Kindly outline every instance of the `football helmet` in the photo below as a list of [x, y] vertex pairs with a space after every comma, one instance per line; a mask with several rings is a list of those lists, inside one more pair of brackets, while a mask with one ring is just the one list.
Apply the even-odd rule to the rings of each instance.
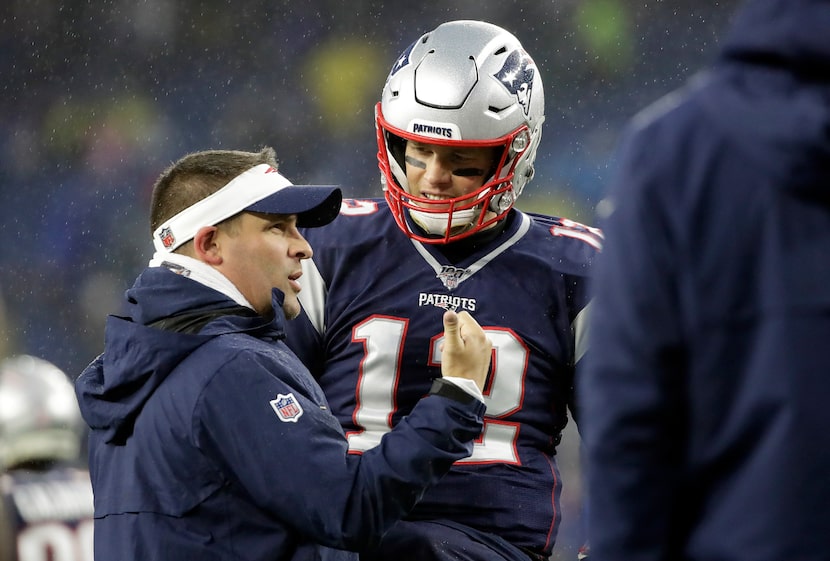
[[[488, 227], [505, 216], [534, 174], [533, 164], [539, 144], [544, 116], [544, 95], [542, 81], [536, 65], [515, 36], [498, 26], [486, 22], [459, 20], [445, 23], [420, 37], [397, 58], [388, 76], [375, 112], [379, 167], [385, 196], [400, 228], [411, 237], [425, 243], [446, 243], [467, 237]], [[408, 140], [461, 148], [476, 147], [493, 147], [496, 154], [494, 165], [480, 189], [463, 196], [440, 201], [412, 195], [407, 181], [403, 154]], [[427, 234], [414, 230], [406, 218], [406, 212]]]
[[74, 461], [79, 458], [84, 430], [84, 426], [72, 383], [63, 371], [48, 361], [29, 355], [20, 355], [0, 361], [0, 467], [4, 470], [26, 462], [55, 460]]

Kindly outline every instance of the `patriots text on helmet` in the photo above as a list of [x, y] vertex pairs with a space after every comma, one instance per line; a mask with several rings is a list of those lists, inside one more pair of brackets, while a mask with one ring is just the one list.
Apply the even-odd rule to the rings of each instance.
[[418, 123], [414, 123], [412, 132], [421, 134], [425, 134], [449, 138], [453, 138], [453, 130], [450, 128]]

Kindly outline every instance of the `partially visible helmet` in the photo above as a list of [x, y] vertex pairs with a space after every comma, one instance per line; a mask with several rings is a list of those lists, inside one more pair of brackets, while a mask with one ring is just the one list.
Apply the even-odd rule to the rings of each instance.
[[[375, 110], [379, 164], [385, 195], [399, 226], [411, 237], [427, 243], [445, 243], [470, 236], [503, 218], [534, 174], [533, 166], [544, 120], [544, 95], [542, 81], [536, 66], [514, 35], [495, 25], [477, 21], [453, 21], [441, 25], [421, 37], [399, 56], [390, 72]], [[492, 173], [480, 189], [466, 196], [437, 201], [411, 195], [406, 177], [403, 155], [406, 140], [457, 147], [494, 147], [498, 155]], [[413, 230], [405, 219], [406, 209], [429, 235], [425, 236]], [[486, 209], [496, 214], [485, 218]]]
[[83, 423], [72, 383], [63, 371], [48, 361], [29, 355], [20, 355], [0, 361], [0, 468], [7, 469], [26, 462], [58, 460], [73, 461], [78, 459], [84, 432]]

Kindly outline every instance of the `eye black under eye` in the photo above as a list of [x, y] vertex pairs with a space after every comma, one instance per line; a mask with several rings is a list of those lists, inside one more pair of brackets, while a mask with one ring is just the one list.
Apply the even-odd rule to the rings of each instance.
[[422, 169], [426, 169], [426, 163], [411, 156], [407, 155], [405, 158], [406, 163], [414, 167]]

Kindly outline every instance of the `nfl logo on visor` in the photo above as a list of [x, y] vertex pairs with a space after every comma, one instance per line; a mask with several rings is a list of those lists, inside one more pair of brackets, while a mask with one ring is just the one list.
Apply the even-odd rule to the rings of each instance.
[[162, 229], [159, 233], [160, 242], [161, 241], [165, 248], [169, 248], [175, 244], [175, 237], [172, 230], [168, 227]]
[[270, 404], [276, 413], [279, 419], [283, 422], [297, 422], [299, 418], [303, 414], [303, 410], [300, 404], [296, 399], [292, 392], [286, 395], [282, 394], [278, 394], [275, 399], [270, 401]]

